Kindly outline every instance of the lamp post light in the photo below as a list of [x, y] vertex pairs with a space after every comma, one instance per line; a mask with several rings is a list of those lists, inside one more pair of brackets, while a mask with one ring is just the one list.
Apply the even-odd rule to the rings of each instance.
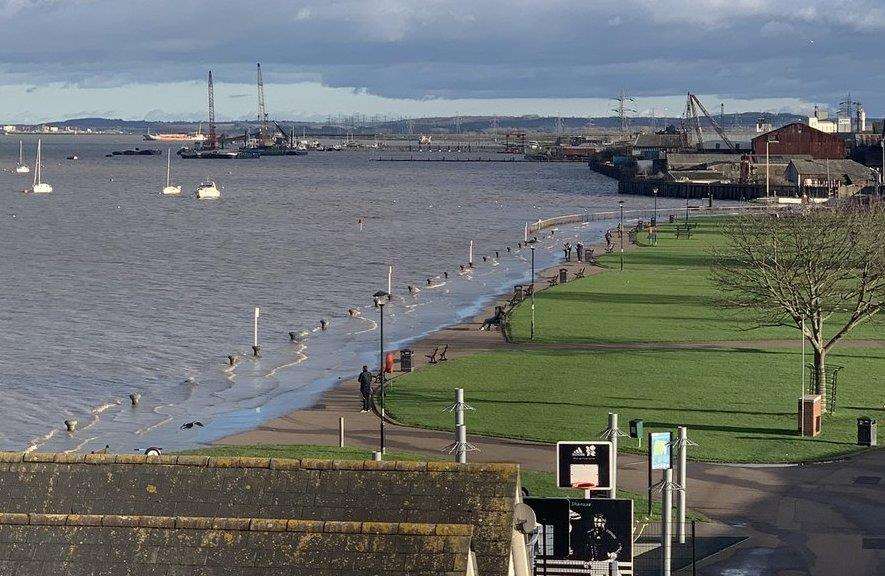
[[766, 200], [770, 195], [770, 143], [779, 143], [779, 141], [769, 137], [766, 141]]
[[534, 294], [535, 272], [535, 247], [533, 243], [530, 248], [531, 250], [531, 281], [532, 285], [531, 292], [531, 322], [530, 339], [534, 340], [535, 332], [535, 301]]
[[379, 358], [380, 362], [379, 378], [380, 384], [380, 398], [381, 402], [380, 411], [380, 453], [384, 455], [385, 449], [385, 406], [384, 402], [385, 398], [384, 347], [384, 306], [389, 303], [391, 296], [389, 292], [379, 291], [373, 294], [373, 305], [380, 310], [380, 343], [380, 354]]
[[624, 267], [624, 202], [623, 200], [619, 200], [620, 214], [619, 230], [620, 242], [620, 271], [623, 271]]
[[654, 202], [654, 206], [653, 215], [651, 219], [651, 226], [656, 226], [657, 212], [657, 199], [658, 189], [653, 187], [652, 192]]

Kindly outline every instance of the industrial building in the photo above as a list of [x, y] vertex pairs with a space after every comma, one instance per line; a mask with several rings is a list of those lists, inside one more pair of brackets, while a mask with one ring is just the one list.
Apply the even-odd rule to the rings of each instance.
[[802, 123], [797, 122], [789, 124], [753, 138], [752, 143], [753, 152], [756, 156], [775, 155], [806, 155], [816, 159], [844, 159], [846, 155], [846, 144], [843, 138], [837, 135], [824, 132]]
[[867, 167], [850, 159], [824, 160], [792, 159], [787, 167], [785, 174], [786, 180], [791, 184], [802, 187], [825, 187], [832, 188], [853, 186], [859, 189], [875, 183], [877, 176]]

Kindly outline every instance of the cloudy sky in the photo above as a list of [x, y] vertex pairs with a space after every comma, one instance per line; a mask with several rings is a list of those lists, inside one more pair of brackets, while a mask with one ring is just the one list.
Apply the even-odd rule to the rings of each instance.
[[635, 98], [638, 112], [679, 115], [686, 90], [700, 95], [712, 110], [725, 101], [728, 111], [757, 110], [809, 112], [815, 102], [832, 107], [849, 91], [874, 116], [885, 115], [885, 59], [881, 58], [885, 26], [884, 0], [341, 0], [0, 0], [0, 121], [31, 122], [93, 115], [131, 119], [202, 119], [205, 115], [205, 70], [215, 71], [217, 115], [224, 119], [253, 117], [257, 108], [254, 84], [255, 62], [262, 62], [270, 111], [275, 118], [317, 119], [330, 114], [444, 115], [493, 114], [608, 115], [613, 104], [610, 99], [622, 89]]

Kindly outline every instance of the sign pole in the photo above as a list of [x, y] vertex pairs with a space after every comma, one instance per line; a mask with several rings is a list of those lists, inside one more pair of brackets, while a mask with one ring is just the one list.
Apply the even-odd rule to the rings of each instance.
[[647, 435], [647, 450], [648, 454], [647, 463], [647, 515], [649, 518], [652, 516], [653, 500], [652, 463], [652, 444], [651, 431]]
[[679, 448], [678, 467], [678, 478], [677, 482], [680, 489], [676, 493], [677, 505], [677, 523], [676, 530], [679, 543], [684, 545], [686, 536], [685, 531], [686, 501], [687, 453], [688, 443], [687, 428], [684, 426], [678, 426], [678, 444]]
[[256, 306], [254, 309], [253, 322], [253, 346], [252, 344], [253, 356], [257, 358], [260, 356], [260, 347], [258, 343], [258, 322], [260, 313], [260, 309]]
[[662, 576], [671, 576], [672, 516], [672, 469], [669, 468], [664, 471], [664, 479], [662, 487], [662, 560]]
[[612, 451], [612, 460], [610, 476], [611, 480], [611, 485], [610, 498], [615, 499], [617, 496], [617, 476], [618, 454], [618, 438], [619, 434], [618, 423], [618, 413], [609, 413], [609, 429], [611, 433]]
[[468, 263], [470, 268], [473, 268], [474, 264], [474, 244], [473, 240], [470, 240], [469, 249], [469, 258]]
[[393, 266], [391, 265], [389, 266], [388, 275], [388, 294], [392, 294], [392, 284], [393, 270]]

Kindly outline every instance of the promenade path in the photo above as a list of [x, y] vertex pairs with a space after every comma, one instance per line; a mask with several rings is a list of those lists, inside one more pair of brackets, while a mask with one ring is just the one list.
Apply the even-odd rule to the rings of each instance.
[[[715, 576], [795, 576], [868, 575], [885, 574], [885, 450], [872, 450], [839, 462], [793, 466], [762, 466], [689, 463], [689, 507], [716, 521], [707, 529], [719, 534], [726, 530], [750, 536], [746, 541], [704, 562], [697, 574]], [[338, 445], [339, 417], [345, 417], [346, 445], [377, 449], [379, 442], [379, 418], [373, 413], [360, 413], [358, 384], [352, 379], [324, 393], [314, 405], [268, 422], [258, 428], [221, 439], [218, 444], [246, 445], [263, 444], [303, 444]], [[505, 342], [499, 332], [478, 331], [482, 319], [492, 314], [493, 304], [469, 321], [442, 330], [413, 345], [417, 370], [425, 364], [425, 356], [438, 346], [449, 345], [449, 359], [484, 351], [512, 349], [663, 349], [799, 347], [799, 341], [712, 342], [603, 344], [541, 344]], [[469, 439], [480, 451], [470, 454], [471, 461], [514, 462], [527, 469], [554, 472], [555, 453], [552, 445], [517, 440], [470, 435]], [[386, 424], [386, 443], [388, 450], [440, 455], [444, 447], [453, 441], [452, 433]], [[642, 494], [646, 488], [646, 460], [640, 455], [622, 454], [619, 460], [619, 487]], [[885, 347], [885, 341], [846, 341], [845, 346]], [[598, 268], [587, 268], [588, 275], [599, 272]], [[573, 271], [575, 263], [563, 265]]]

